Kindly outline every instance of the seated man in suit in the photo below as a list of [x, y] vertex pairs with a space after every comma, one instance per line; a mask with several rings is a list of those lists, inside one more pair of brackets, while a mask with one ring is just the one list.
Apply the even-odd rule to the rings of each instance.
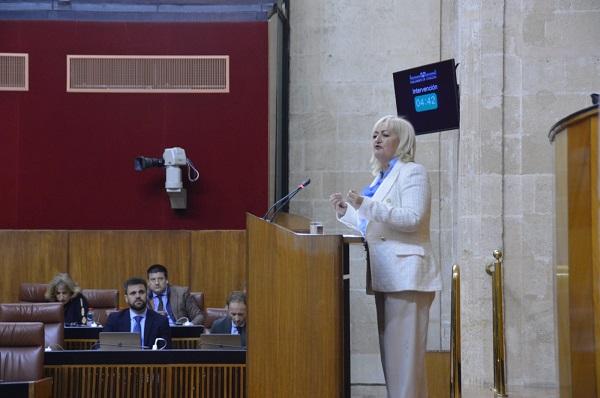
[[167, 316], [170, 325], [174, 325], [183, 318], [187, 318], [188, 321], [195, 325], [202, 325], [204, 320], [204, 316], [193, 297], [190, 295], [188, 287], [169, 285], [167, 268], [160, 264], [154, 264], [149, 267], [147, 272], [149, 291], [149, 307], [161, 314]]
[[220, 334], [240, 334], [241, 338], [242, 346], [246, 347], [247, 327], [246, 323], [247, 309], [246, 294], [239, 291], [234, 291], [229, 296], [227, 300], [227, 306], [228, 316], [217, 319], [212, 323], [211, 333]]
[[[167, 318], [157, 313], [151, 309], [147, 308], [147, 285], [145, 280], [141, 278], [130, 278], [124, 283], [125, 293], [125, 300], [130, 308], [115, 312], [110, 314], [104, 327], [103, 331], [108, 332], [139, 332], [141, 339], [141, 345], [147, 347], [154, 345], [157, 338], [163, 338], [166, 343], [166, 348], [171, 348], [171, 333]], [[161, 348], [162, 346], [159, 342], [157, 347]]]

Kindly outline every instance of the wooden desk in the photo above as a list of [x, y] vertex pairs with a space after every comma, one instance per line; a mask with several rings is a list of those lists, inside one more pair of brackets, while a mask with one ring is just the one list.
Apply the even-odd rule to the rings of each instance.
[[192, 326], [171, 326], [171, 335], [172, 345], [174, 349], [194, 349], [198, 348], [198, 339], [204, 330], [203, 326], [196, 325]]
[[[94, 344], [97, 343], [99, 334], [103, 329], [102, 327], [76, 326], [78, 327], [65, 327], [64, 332], [64, 350], [90, 350]], [[197, 349], [198, 338], [204, 330], [203, 326], [195, 325], [193, 326], [171, 326], [172, 345], [174, 349]]]
[[52, 398], [52, 384], [53, 382], [51, 378], [46, 377], [40, 380], [27, 382], [26, 381], [20, 382], [0, 382], [0, 396], [4, 397], [19, 398]]
[[54, 397], [74, 397], [107, 398], [119, 397], [144, 398], [192, 398], [242, 398], [246, 396], [246, 352], [230, 350], [163, 350], [161, 351], [66, 351], [45, 353], [45, 375], [54, 378]]

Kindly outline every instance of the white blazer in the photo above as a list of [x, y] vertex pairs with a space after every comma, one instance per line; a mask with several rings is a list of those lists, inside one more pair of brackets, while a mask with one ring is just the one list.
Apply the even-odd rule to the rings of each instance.
[[[357, 211], [349, 204], [344, 216], [338, 220], [357, 231], [361, 218], [368, 220], [365, 238], [369, 246], [369, 255], [372, 286], [366, 288], [378, 292], [393, 292], [410, 290], [423, 291], [440, 291], [442, 287], [440, 268], [433, 255], [430, 239], [430, 220], [431, 198], [429, 181], [425, 167], [418, 163], [397, 161], [372, 198], [364, 197], [363, 203]], [[376, 177], [371, 186], [375, 184], [380, 177]]]

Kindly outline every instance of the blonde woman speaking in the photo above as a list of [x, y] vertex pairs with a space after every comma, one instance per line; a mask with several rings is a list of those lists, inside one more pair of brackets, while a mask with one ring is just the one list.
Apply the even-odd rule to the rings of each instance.
[[416, 142], [414, 128], [407, 120], [394, 116], [386, 116], [377, 121], [373, 128], [371, 139], [372, 151], [371, 165], [375, 180], [360, 193], [350, 190], [345, 198], [340, 192], [330, 195], [330, 201], [336, 212], [339, 221], [361, 232], [368, 244], [369, 266], [367, 270], [367, 289], [375, 293], [381, 357], [389, 398], [428, 398], [424, 362], [430, 307], [436, 291], [440, 291], [442, 287], [439, 267], [432, 255], [429, 226], [430, 219], [431, 195], [427, 172], [424, 166], [414, 162]]

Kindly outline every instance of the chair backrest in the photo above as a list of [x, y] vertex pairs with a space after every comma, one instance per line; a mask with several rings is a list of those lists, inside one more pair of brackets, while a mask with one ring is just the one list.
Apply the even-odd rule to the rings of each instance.
[[0, 322], [0, 365], [0, 379], [4, 381], [35, 381], [43, 378], [44, 352], [44, 324], [40, 322]]
[[205, 312], [204, 301], [204, 292], [191, 292], [190, 294], [194, 299], [199, 308], [201, 309], [203, 313]]
[[218, 308], [210, 307], [206, 309], [206, 314], [205, 318], [204, 325], [207, 328], [211, 328], [214, 321], [220, 318], [227, 316], [227, 308], [223, 307], [224, 308]]
[[83, 289], [82, 293], [87, 299], [89, 306], [89, 310], [94, 312], [94, 318], [95, 322], [105, 325], [109, 313], [119, 310], [119, 295], [117, 289]]
[[36, 303], [43, 302], [47, 302], [44, 296], [48, 286], [48, 284], [44, 283], [21, 283], [20, 288], [19, 297], [19, 301], [24, 302], [31, 302]]
[[41, 322], [44, 324], [45, 346], [57, 344], [63, 347], [64, 341], [64, 311], [62, 303], [4, 303], [0, 305], [0, 322]]

